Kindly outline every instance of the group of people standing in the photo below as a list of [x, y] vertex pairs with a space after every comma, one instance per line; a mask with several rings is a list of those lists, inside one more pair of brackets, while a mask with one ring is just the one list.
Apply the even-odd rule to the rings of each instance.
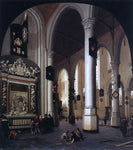
[[31, 131], [33, 135], [43, 133], [51, 132], [53, 130], [54, 124], [53, 117], [49, 114], [45, 114], [44, 116], [40, 115], [40, 117], [36, 114], [32, 122]]
[[82, 133], [78, 127], [74, 133], [74, 131], [70, 132], [71, 134], [69, 137], [69, 131], [64, 132], [61, 136], [61, 142], [64, 143], [72, 143], [77, 142], [81, 140], [84, 140], [83, 134]]

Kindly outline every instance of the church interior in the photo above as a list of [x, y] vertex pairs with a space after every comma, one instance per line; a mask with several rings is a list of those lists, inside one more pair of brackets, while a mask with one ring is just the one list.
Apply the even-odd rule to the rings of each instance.
[[1, 32], [1, 40], [0, 69], [0, 86], [1, 90], [0, 95], [0, 113], [5, 115], [9, 121], [9, 128], [14, 129], [29, 128], [32, 120], [35, 114], [42, 115], [49, 114], [53, 117], [55, 126], [60, 126], [60, 119], [67, 119], [70, 123], [74, 123], [76, 119], [81, 119], [83, 124], [82, 129], [85, 131], [98, 132], [99, 124], [100, 120], [107, 120], [107, 124], [112, 127], [119, 127], [122, 118], [130, 119], [133, 114], [133, 87], [132, 64], [133, 59], [132, 52], [131, 35], [130, 37], [126, 27], [117, 18], [116, 16], [104, 8], [96, 5], [81, 3], [70, 3], [41, 3], [33, 6], [27, 5], [28, 8], [24, 7], [20, 8], [21, 13], [15, 14], [11, 13], [12, 17], [7, 23], [3, 18], [3, 26], [5, 21], [8, 26], [5, 31]]

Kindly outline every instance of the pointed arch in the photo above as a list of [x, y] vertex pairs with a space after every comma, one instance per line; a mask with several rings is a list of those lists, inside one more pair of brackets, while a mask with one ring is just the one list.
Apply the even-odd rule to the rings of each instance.
[[[78, 12], [81, 18], [82, 21], [85, 17], [86, 16], [86, 12], [85, 14], [83, 10], [85, 6], [86, 7], [88, 7], [85, 9], [89, 10], [89, 8], [93, 7], [90, 5], [81, 4], [75, 3], [62, 3], [56, 11], [55, 13], [48, 24], [47, 25], [47, 32], [48, 38], [47, 36], [48, 41], [47, 39], [48, 50], [52, 50], [52, 42], [54, 41], [52, 41], [54, 33], [54, 32], [56, 25], [56, 24], [58, 20], [61, 16], [65, 10], [70, 9], [72, 9]], [[91, 12], [93, 10], [91, 9], [90, 9]]]

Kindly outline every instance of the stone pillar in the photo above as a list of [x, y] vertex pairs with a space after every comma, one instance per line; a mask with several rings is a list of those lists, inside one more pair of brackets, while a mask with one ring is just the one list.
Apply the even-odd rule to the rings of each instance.
[[[112, 95], [112, 106], [111, 121], [111, 126], [117, 127], [120, 126], [120, 121], [119, 106], [119, 96], [116, 98], [115, 99]], [[116, 62], [111, 62], [112, 68], [112, 93], [116, 92], [115, 91], [119, 93], [119, 92], [118, 83], [117, 85], [118, 81], [118, 68], [119, 64]]]
[[[37, 52], [37, 63], [38, 65], [41, 69], [40, 75], [39, 76], [37, 80], [38, 80], [37, 90], [40, 90], [36, 92], [38, 93], [37, 94], [40, 96], [37, 96], [37, 100], [41, 101], [39, 103], [40, 107], [39, 105], [40, 109], [39, 112], [42, 116], [45, 112], [45, 101], [47, 98], [47, 89], [46, 91], [47, 87], [46, 87], [47, 85], [46, 74], [47, 58], [47, 49], [43, 47], [45, 46], [43, 44], [46, 42], [42, 42], [41, 41], [42, 45], [39, 44]], [[41, 37], [40, 35], [38, 40], [40, 40], [40, 36]], [[43, 39], [42, 37], [41, 39]]]
[[85, 104], [83, 120], [83, 130], [93, 132], [93, 131], [96, 132], [98, 131], [98, 126], [96, 110], [95, 104], [96, 98], [96, 79], [96, 62], [94, 58], [89, 55], [89, 37], [90, 39], [93, 35], [93, 29], [95, 22], [95, 18], [89, 18], [85, 20], [84, 19], [83, 23], [85, 34]]
[[74, 101], [74, 80], [71, 76], [69, 80], [69, 123], [75, 123], [75, 119], [74, 108], [74, 103], [73, 105]]
[[48, 80], [46, 78], [46, 68], [48, 65], [48, 50], [49, 49], [45, 48], [45, 94], [42, 102], [43, 106], [42, 104], [42, 111], [43, 109], [42, 114], [46, 114], [47, 112], [47, 108], [48, 94]]
[[125, 94], [126, 95], [128, 96], [125, 96], [124, 100], [125, 108], [125, 116], [126, 118], [130, 118], [130, 109], [129, 100], [129, 96], [127, 95], [131, 95], [130, 94], [129, 90], [130, 91], [129, 89], [126, 89]]
[[[48, 80], [48, 98], [47, 105], [48, 109], [47, 107], [47, 113], [53, 115], [53, 98], [52, 93], [53, 95], [52, 89], [53, 85], [53, 81]], [[48, 54], [48, 66], [52, 66], [53, 62], [53, 51], [50, 51]]]

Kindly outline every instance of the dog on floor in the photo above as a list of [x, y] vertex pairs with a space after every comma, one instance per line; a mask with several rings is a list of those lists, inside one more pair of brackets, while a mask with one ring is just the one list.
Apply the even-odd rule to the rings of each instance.
[[15, 140], [18, 134], [19, 133], [15, 130], [11, 130], [9, 133], [9, 139], [14, 139]]

